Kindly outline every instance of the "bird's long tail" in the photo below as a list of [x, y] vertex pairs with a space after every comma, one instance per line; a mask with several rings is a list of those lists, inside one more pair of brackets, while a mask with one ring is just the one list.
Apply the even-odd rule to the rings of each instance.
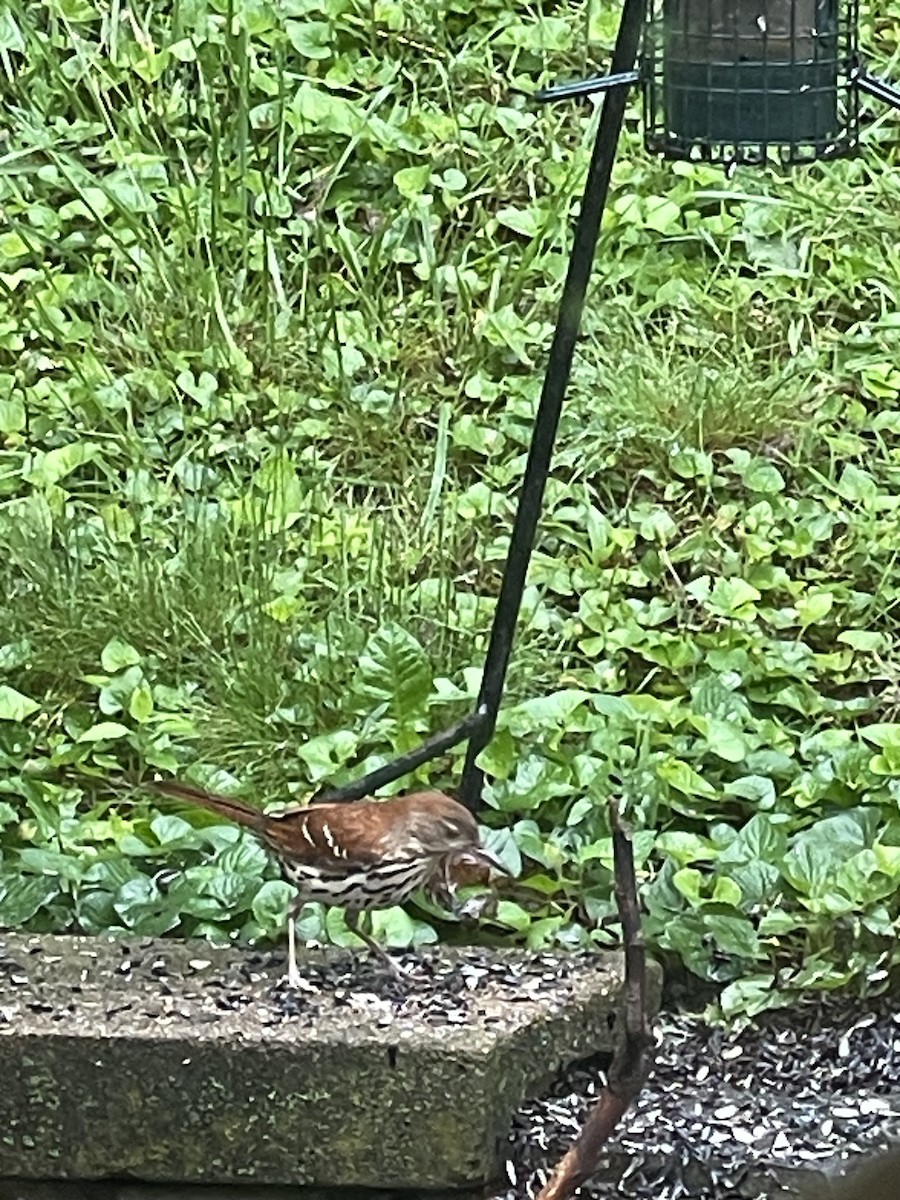
[[261, 811], [235, 799], [202, 790], [191, 785], [174, 781], [153, 781], [148, 785], [155, 791], [171, 798], [185, 801], [214, 812], [256, 832], [261, 832], [267, 819]]

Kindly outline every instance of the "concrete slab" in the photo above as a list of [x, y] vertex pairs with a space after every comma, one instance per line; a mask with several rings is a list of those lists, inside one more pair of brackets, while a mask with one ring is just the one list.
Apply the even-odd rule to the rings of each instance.
[[[6, 936], [0, 964], [0, 1177], [89, 1180], [114, 1177], [167, 1182], [426, 1188], [468, 1187], [493, 1177], [514, 1110], [569, 1062], [612, 1047], [621, 1011], [621, 956], [556, 956], [474, 949], [429, 951], [400, 958], [417, 973], [409, 983], [396, 984], [364, 955], [310, 953], [302, 969], [317, 991], [312, 995], [291, 992], [283, 982], [283, 957], [165, 939], [116, 942], [96, 938]], [[654, 968], [651, 989], [658, 1004], [660, 977]]]

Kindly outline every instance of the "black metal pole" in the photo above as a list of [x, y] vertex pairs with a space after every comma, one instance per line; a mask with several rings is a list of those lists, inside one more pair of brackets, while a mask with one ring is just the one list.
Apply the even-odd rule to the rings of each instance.
[[900, 110], [900, 90], [890, 83], [870, 74], [864, 65], [859, 68], [856, 80], [859, 89], [874, 97], [895, 109]]
[[595, 251], [639, 48], [644, 12], [644, 0], [625, 0], [609, 76], [625, 76], [605, 94], [579, 216], [576, 224], [568, 269], [536, 418], [488, 648], [477, 708], [487, 712], [487, 718], [469, 739], [459, 798], [473, 812], [479, 806], [484, 776], [476, 761], [494, 732], [551, 460], [558, 424], [569, 378]]
[[431, 737], [412, 750], [356, 779], [343, 785], [321, 788], [311, 799], [311, 803], [355, 801], [367, 796], [455, 746], [475, 734], [488, 718], [488, 712], [480, 705], [477, 709], [447, 729]]
[[603, 91], [608, 91], [621, 85], [630, 85], [640, 81], [640, 72], [636, 70], [613, 75], [613, 74], [551, 86], [534, 93], [533, 99], [543, 103], [567, 99], [588, 97]]

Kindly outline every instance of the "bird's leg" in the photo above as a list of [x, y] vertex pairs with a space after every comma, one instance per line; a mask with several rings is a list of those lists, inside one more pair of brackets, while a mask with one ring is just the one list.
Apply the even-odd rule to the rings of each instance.
[[410, 978], [409, 973], [399, 966], [388, 954], [385, 949], [378, 944], [372, 936], [361, 929], [359, 923], [360, 913], [353, 909], [345, 909], [345, 919], [348, 929], [359, 937], [366, 945], [372, 954], [386, 965], [394, 978], [403, 982]]
[[296, 940], [295, 919], [292, 912], [288, 914], [287, 921], [288, 953], [288, 982], [289, 986], [296, 988], [300, 982], [300, 978], [296, 960]]
[[303, 906], [303, 902], [297, 897], [291, 904], [288, 910], [287, 925], [288, 947], [288, 967], [287, 978], [288, 986], [295, 990], [310, 993], [315, 993], [319, 990], [301, 975], [297, 964], [296, 949], [296, 918]]

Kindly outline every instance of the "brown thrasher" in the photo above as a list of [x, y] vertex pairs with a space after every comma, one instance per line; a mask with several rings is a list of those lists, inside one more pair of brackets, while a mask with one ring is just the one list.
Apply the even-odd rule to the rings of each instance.
[[196, 804], [251, 830], [278, 860], [284, 879], [298, 890], [288, 914], [288, 979], [291, 986], [304, 987], [296, 963], [295, 920], [301, 907], [312, 900], [344, 908], [347, 926], [398, 976], [403, 973], [373, 938], [358, 927], [361, 912], [391, 907], [404, 901], [421, 887], [450, 908], [459, 876], [472, 875], [472, 868], [505, 870], [480, 844], [476, 820], [464, 806], [441, 792], [427, 791], [381, 800], [314, 804], [266, 814], [240, 801], [174, 781], [153, 781], [152, 789], [169, 797]]

